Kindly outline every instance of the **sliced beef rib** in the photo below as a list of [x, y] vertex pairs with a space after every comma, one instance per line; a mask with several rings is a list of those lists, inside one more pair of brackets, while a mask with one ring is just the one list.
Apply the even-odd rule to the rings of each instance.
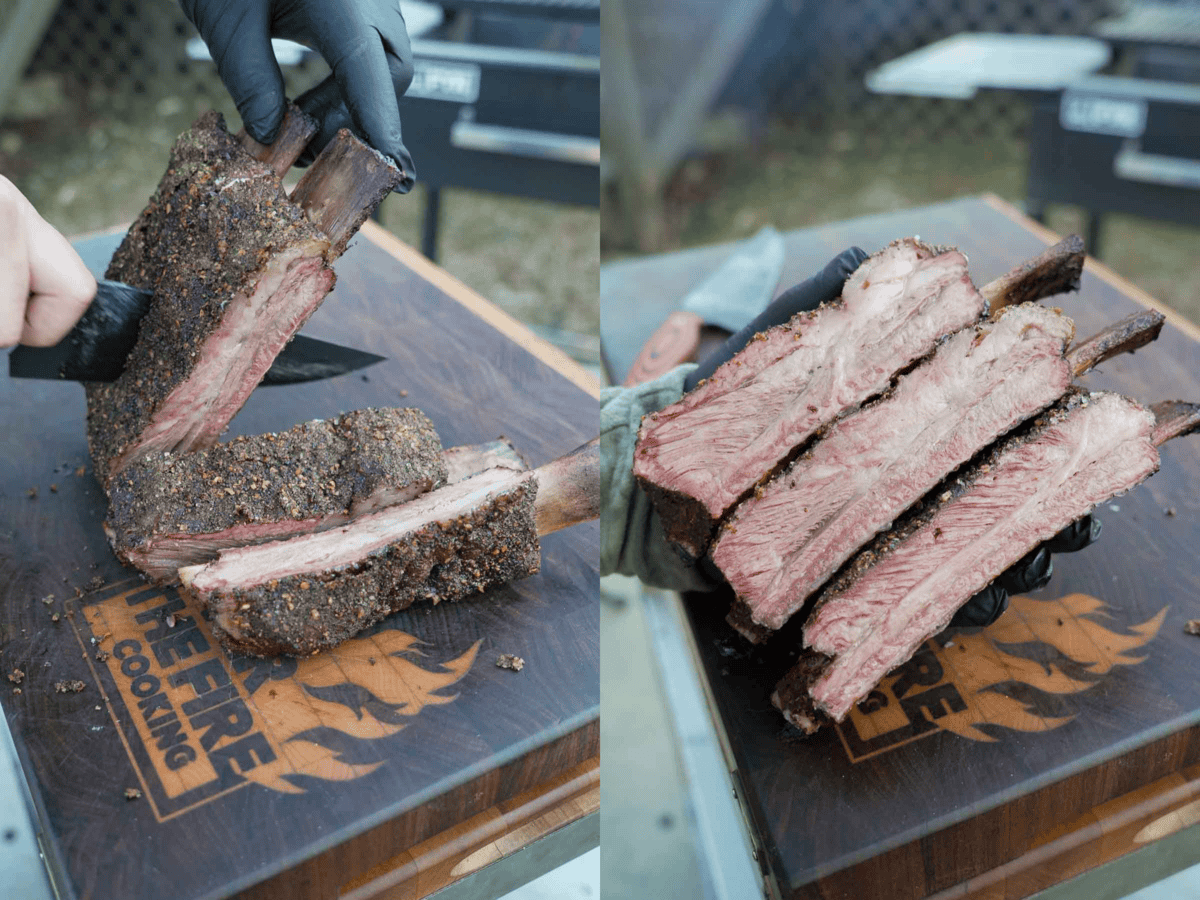
[[275, 145], [248, 149], [226, 130], [221, 115], [209, 112], [175, 142], [167, 171], [150, 203], [130, 229], [108, 268], [107, 277], [152, 291], [154, 297], [124, 371], [114, 384], [88, 384], [88, 441], [98, 478], [103, 484], [137, 457], [155, 451], [183, 451], [212, 446], [264, 375], [279, 351], [315, 310], [334, 284], [332, 263], [361, 223], [404, 175], [394, 165], [344, 130], [329, 144], [301, 180], [290, 200], [277, 173], [287, 170], [316, 125], [292, 109]]
[[803, 632], [808, 654], [778, 685], [772, 699], [792, 724], [812, 732], [827, 716], [839, 721], [888, 671], [908, 659], [924, 640], [942, 630], [962, 604], [1030, 550], [1099, 504], [1134, 487], [1158, 469], [1157, 444], [1200, 426], [1200, 407], [1179, 403], [1148, 409], [1120, 395], [1073, 390], [1045, 414], [998, 445], [855, 558], [818, 598]]
[[1065, 393], [1074, 377], [1111, 355], [1145, 345], [1159, 334], [1164, 317], [1156, 311], [1136, 314], [1066, 352], [1074, 331], [1073, 322], [1059, 312], [1028, 303], [1004, 309], [996, 321], [956, 333], [880, 399], [836, 422], [804, 455], [735, 509], [713, 544], [712, 558], [747, 609], [730, 618], [732, 624], [753, 641], [762, 637], [765, 629], [778, 629], [857, 551], [948, 475], [1004, 433], [1043, 410]]

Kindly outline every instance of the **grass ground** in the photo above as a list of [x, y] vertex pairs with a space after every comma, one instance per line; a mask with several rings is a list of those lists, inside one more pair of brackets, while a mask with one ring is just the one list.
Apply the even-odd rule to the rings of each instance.
[[[891, 143], [848, 127], [817, 136], [795, 127], [776, 123], [758, 149], [692, 160], [682, 166], [667, 191], [666, 218], [669, 238], [677, 248], [748, 237], [767, 223], [784, 230], [923, 205], [960, 196], [991, 191], [1019, 205], [1023, 201], [1027, 154], [1024, 142], [1016, 139], [979, 141], [964, 137]], [[1105, 217], [1101, 258], [1115, 270], [1194, 321], [1200, 320], [1200, 230], [1121, 215]], [[1051, 207], [1046, 225], [1060, 233], [1085, 230], [1083, 212], [1070, 207]], [[615, 232], [616, 209], [609, 205], [602, 209], [604, 234]], [[602, 259], [614, 259], [628, 252], [606, 240], [602, 246]]]

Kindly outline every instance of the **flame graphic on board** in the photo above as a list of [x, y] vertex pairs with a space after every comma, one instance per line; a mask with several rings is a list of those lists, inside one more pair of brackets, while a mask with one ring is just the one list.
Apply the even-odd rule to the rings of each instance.
[[[276, 760], [247, 770], [244, 777], [273, 790], [288, 793], [304, 793], [303, 776], [342, 781], [361, 777], [381, 766], [386, 752], [377, 742], [402, 730], [427, 707], [452, 703], [459, 695], [442, 693], [464, 677], [475, 661], [482, 639], [453, 659], [426, 667], [415, 660], [424, 656], [415, 637], [385, 625], [377, 631], [351, 639], [332, 651], [298, 660], [250, 661], [240, 667], [250, 672], [243, 680], [257, 719], [276, 752]], [[262, 677], [263, 665], [270, 666], [268, 677]]]
[[1128, 634], [1108, 629], [1096, 619], [1108, 617], [1105, 604], [1091, 596], [1075, 593], [1054, 601], [1037, 601], [1024, 596], [1012, 597], [1009, 611], [991, 626], [978, 633], [956, 635], [951, 646], [939, 650], [951, 677], [967, 704], [967, 710], [950, 713], [937, 722], [942, 728], [973, 740], [990, 741], [996, 740], [976, 727], [981, 721], [1020, 731], [1043, 731], [1058, 727], [1075, 717], [1057, 698], [1090, 689], [1116, 665], [1136, 665], [1146, 657], [1132, 654], [1156, 636], [1168, 612], [1165, 607], [1148, 621], [1128, 627]]
[[836, 728], [852, 761], [863, 760], [944, 730], [975, 741], [996, 742], [1004, 729], [1027, 732], [1048, 731], [1072, 721], [1077, 711], [1069, 698], [1093, 687], [1116, 666], [1137, 665], [1146, 658], [1135, 653], [1157, 635], [1168, 611], [1166, 607], [1146, 621], [1116, 631], [1103, 622], [1112, 621], [1103, 602], [1091, 596], [1077, 593], [1053, 600], [1037, 600], [1024, 596], [1013, 597], [1005, 614], [989, 627], [975, 633], [951, 632], [925, 642], [912, 659], [889, 674]]

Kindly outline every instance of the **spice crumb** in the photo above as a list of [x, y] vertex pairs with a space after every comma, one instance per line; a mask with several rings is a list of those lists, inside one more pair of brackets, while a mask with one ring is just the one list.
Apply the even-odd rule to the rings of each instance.
[[25, 673], [18, 668], [14, 668], [8, 676], [8, 680], [14, 684], [18, 685], [22, 683], [25, 677]]
[[134, 788], [126, 788], [124, 791], [124, 796], [127, 801], [131, 801], [136, 800], [142, 797], [142, 793], [140, 789]]
[[51, 493], [57, 493], [58, 487], [56, 483], [51, 483], [49, 486]]
[[1164, 512], [1167, 517], [1172, 517], [1176, 516], [1177, 512], [1176, 508], [1172, 507], [1164, 508]]
[[31, 499], [36, 499], [38, 496], [38, 488], [35, 486], [32, 487], [27, 490], [27, 496]]
[[517, 671], [521, 671], [525, 664], [524, 658], [510, 654], [501, 654], [497, 660], [496, 667]]
[[1185, 633], [1192, 635], [1196, 635], [1200, 636], [1200, 619], [1189, 620], [1185, 625], [1184, 628]]
[[56, 693], [78, 693], [83, 691], [86, 686], [84, 682], [80, 680], [73, 680], [69, 681], [63, 681], [55, 682], [53, 686]]
[[76, 477], [83, 477], [86, 471], [85, 466], [80, 466], [75, 469], [74, 473]]

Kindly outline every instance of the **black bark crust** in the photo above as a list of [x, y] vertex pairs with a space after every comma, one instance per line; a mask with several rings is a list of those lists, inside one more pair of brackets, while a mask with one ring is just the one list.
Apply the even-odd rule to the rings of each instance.
[[790, 723], [810, 734], [830, 721], [828, 715], [816, 707], [809, 693], [810, 689], [831, 661], [830, 657], [814, 652], [807, 652], [802, 654], [795, 666], [779, 681], [771, 697], [772, 704], [781, 711]]
[[540, 569], [540, 549], [535, 522], [536, 478], [531, 474], [494, 495], [483, 505], [418, 529], [342, 568], [297, 575], [200, 597], [213, 614], [213, 631], [228, 649], [258, 655], [306, 655], [329, 649], [391, 614], [424, 599], [436, 603], [457, 600], [534, 574]]
[[308, 421], [282, 433], [243, 437], [194, 453], [157, 452], [138, 459], [115, 477], [110, 488], [110, 507], [106, 526], [115, 554], [128, 563], [130, 552], [159, 537], [175, 535], [192, 537], [217, 533], [241, 525], [317, 519], [330, 515], [347, 514], [378, 490], [417, 487], [420, 494], [446, 483], [446, 466], [434, 425], [417, 409], [363, 409], [326, 420]]

